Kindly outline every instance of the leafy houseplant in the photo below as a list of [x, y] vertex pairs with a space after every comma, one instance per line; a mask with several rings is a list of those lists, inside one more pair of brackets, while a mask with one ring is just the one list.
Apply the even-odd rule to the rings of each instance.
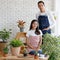
[[60, 60], [60, 47], [59, 49], [60, 45], [60, 38], [57, 37], [49, 34], [45, 34], [43, 37], [43, 41], [42, 48], [43, 52], [48, 54], [50, 56], [49, 59], [50, 60]]
[[10, 43], [11, 46], [14, 47], [18, 47], [22, 45], [23, 45], [22, 41], [15, 39], [13, 39]]
[[38, 59], [38, 52], [36, 51], [35, 50], [34, 59]]
[[22, 41], [15, 39], [13, 39], [10, 43], [12, 55], [14, 55], [18, 56], [20, 52], [20, 46], [24, 45], [23, 44]]
[[2, 29], [4, 30], [0, 31], [0, 39], [2, 39], [2, 42], [7, 42], [7, 40], [10, 36], [11, 32], [11, 30], [10, 28], [8, 32], [6, 29]]
[[6, 29], [2, 29], [4, 30], [0, 31], [0, 39], [3, 41], [0, 41], [0, 51], [1, 51], [6, 47], [7, 43], [7, 39], [9, 39], [11, 33], [11, 29], [10, 29], [7, 31]]
[[9, 51], [8, 47], [5, 47], [3, 50], [4, 56], [7, 56]]
[[7, 54], [8, 54], [9, 50], [8, 47], [5, 47], [3, 50], [4, 53]]

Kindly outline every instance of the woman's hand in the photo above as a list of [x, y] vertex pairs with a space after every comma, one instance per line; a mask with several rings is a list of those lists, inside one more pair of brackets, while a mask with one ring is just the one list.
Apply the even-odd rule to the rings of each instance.
[[37, 51], [41, 48], [39, 47], [37, 47], [36, 50]]
[[37, 51], [41, 48], [39, 47], [35, 48], [32, 49], [35, 51]]

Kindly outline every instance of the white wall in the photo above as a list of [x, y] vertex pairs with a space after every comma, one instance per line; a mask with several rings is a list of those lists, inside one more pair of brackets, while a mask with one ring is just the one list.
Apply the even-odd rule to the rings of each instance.
[[[17, 21], [20, 19], [24, 20], [25, 22], [26, 20], [25, 31], [28, 31], [30, 23], [31, 20], [35, 18], [35, 14], [38, 12], [37, 3], [39, 0], [0, 0], [0, 30], [4, 28], [8, 29], [12, 29], [12, 33], [11, 38], [15, 37], [16, 33], [19, 32], [19, 28], [17, 26]], [[53, 4], [52, 0], [44, 0], [45, 3], [47, 8], [51, 10], [54, 10], [53, 6], [55, 5]]]
[[57, 22], [56, 20], [57, 24], [57, 35], [60, 35], [60, 0], [56, 0], [55, 3], [55, 10], [57, 14]]

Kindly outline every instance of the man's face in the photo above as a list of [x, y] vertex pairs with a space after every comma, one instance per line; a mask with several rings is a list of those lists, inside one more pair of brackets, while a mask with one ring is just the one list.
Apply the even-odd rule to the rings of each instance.
[[43, 3], [39, 3], [38, 6], [38, 8], [42, 11], [46, 10], [45, 9], [45, 7]]

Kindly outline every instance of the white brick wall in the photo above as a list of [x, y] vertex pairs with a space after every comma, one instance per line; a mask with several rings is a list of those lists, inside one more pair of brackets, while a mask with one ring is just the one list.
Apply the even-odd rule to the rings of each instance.
[[[25, 22], [26, 20], [25, 31], [29, 31], [28, 30], [30, 23], [30, 21], [35, 18], [35, 14], [38, 12], [37, 3], [39, 0], [0, 0], [0, 30], [4, 28], [8, 29], [11, 28], [12, 30], [12, 34], [11, 38], [15, 37], [16, 33], [19, 32], [19, 28], [17, 26], [17, 21], [20, 19], [24, 20]], [[52, 3], [52, 0], [44, 0], [46, 5], [48, 9], [52, 10], [52, 5], [53, 7]]]

